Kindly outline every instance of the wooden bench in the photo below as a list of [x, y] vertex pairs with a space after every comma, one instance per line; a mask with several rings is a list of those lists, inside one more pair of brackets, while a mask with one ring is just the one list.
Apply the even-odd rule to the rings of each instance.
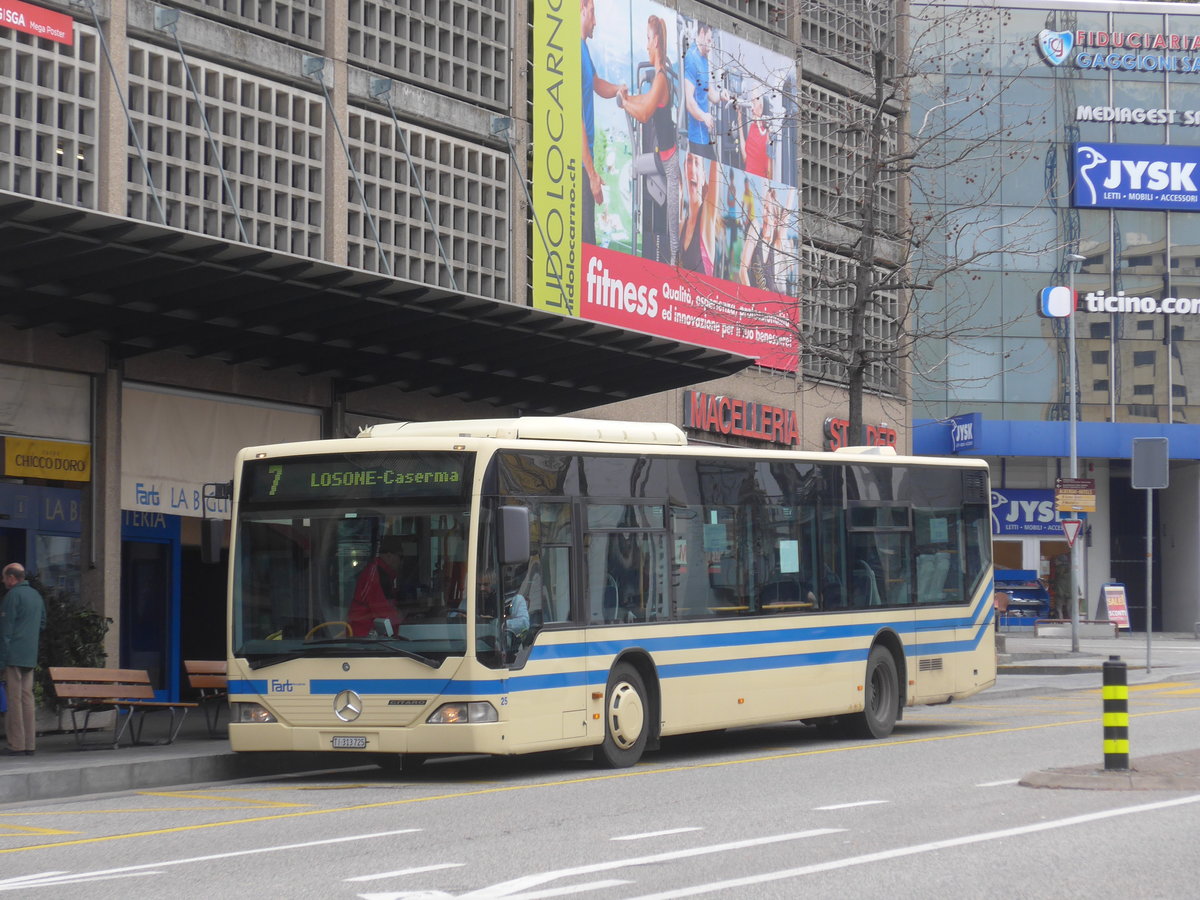
[[225, 660], [185, 660], [184, 664], [190, 687], [198, 691], [198, 702], [205, 715], [210, 737], [218, 737], [217, 729], [220, 712], [228, 707], [227, 677], [227, 665]]
[[[56, 695], [71, 713], [72, 729], [80, 749], [90, 749], [110, 746], [117, 749], [126, 731], [130, 733], [131, 745], [141, 744], [145, 715], [151, 712], [168, 712], [171, 718], [168, 735], [164, 740], [149, 743], [170, 744], [176, 738], [188, 711], [199, 704], [192, 702], [157, 701], [147, 671], [103, 668], [50, 667], [49, 672]], [[84, 739], [92, 713], [116, 710], [112, 741], [86, 743]]]

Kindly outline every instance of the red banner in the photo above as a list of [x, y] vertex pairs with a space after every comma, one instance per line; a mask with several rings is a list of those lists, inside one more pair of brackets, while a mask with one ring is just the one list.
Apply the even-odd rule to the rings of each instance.
[[753, 357], [763, 366], [794, 372], [797, 367], [796, 311], [794, 303], [777, 293], [711, 278], [654, 261], [583, 244], [580, 275], [580, 313], [585, 318], [631, 330], [645, 332]]
[[30, 34], [49, 40], [69, 45], [74, 44], [73, 19], [67, 15], [43, 9], [17, 0], [0, 0], [0, 26]]

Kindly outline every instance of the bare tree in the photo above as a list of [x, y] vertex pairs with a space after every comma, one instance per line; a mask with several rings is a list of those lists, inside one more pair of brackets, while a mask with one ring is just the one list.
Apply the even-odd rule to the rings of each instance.
[[1018, 256], [1043, 254], [1054, 245], [1053, 222], [1022, 208], [1000, 206], [1000, 188], [1004, 178], [1042, 176], [1050, 147], [1005, 140], [1050, 116], [1054, 97], [1033, 95], [1024, 103], [1014, 89], [1031, 63], [1028, 43], [1006, 49], [997, 39], [1008, 11], [988, 6], [909, 5], [901, 0], [797, 0], [792, 31], [802, 48], [799, 80], [777, 108], [774, 131], [799, 134], [799, 202], [789, 232], [797, 237], [783, 248], [795, 273], [795, 308], [772, 315], [774, 327], [794, 332], [805, 388], [831, 386], [848, 392], [850, 435], [862, 436], [864, 394], [875, 394], [903, 405], [913, 369], [929, 382], [956, 380], [945, 364], [957, 348], [980, 353], [976, 340], [1001, 333], [1007, 324], [977, 284], [975, 271]]

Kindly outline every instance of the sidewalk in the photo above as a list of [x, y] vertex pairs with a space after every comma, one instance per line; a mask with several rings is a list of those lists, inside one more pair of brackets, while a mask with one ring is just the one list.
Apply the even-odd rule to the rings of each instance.
[[[72, 734], [40, 735], [35, 757], [0, 757], [0, 804], [250, 778], [364, 765], [362, 758], [338, 753], [234, 754], [224, 737], [210, 738], [203, 715], [197, 709], [189, 715], [176, 741], [172, 745], [78, 751]], [[1082, 639], [1079, 653], [1071, 653], [1069, 636], [1035, 637], [1004, 632], [997, 684], [980, 696], [987, 698], [1053, 690], [1099, 689], [1102, 663], [1111, 655], [1119, 655], [1127, 664], [1127, 682], [1132, 686], [1200, 675], [1200, 641], [1190, 634], [1157, 634], [1153, 636], [1150, 673], [1145, 672], [1146, 644], [1144, 634], [1122, 634], [1118, 639]], [[1040, 787], [1102, 787], [1106, 789], [1200, 789], [1200, 752], [1171, 754], [1169, 759], [1134, 759], [1132, 773], [1100, 773], [1089, 767], [1033, 773], [1024, 782]], [[166, 724], [152, 716], [147, 720], [145, 736], [149, 739], [162, 734]], [[101, 735], [93, 732], [88, 739], [99, 740]]]
[[[337, 753], [236, 754], [229, 747], [223, 716], [218, 738], [210, 737], [202, 712], [194, 709], [188, 716], [173, 744], [79, 750], [73, 734], [39, 735], [34, 757], [0, 757], [0, 804], [66, 798], [76, 796], [261, 777], [364, 765], [364, 760]], [[151, 715], [146, 722], [144, 736], [149, 741], [166, 735], [165, 717]], [[87, 741], [111, 740], [112, 728], [102, 732], [88, 732]]]

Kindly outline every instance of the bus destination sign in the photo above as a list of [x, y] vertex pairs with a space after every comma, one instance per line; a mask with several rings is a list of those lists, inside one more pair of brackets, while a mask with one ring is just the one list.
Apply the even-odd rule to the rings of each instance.
[[417, 452], [297, 456], [275, 459], [250, 460], [246, 463], [242, 483], [242, 503], [288, 503], [318, 501], [324, 502], [418, 497], [427, 498], [460, 498], [469, 490], [468, 457], [462, 454], [434, 452]]

